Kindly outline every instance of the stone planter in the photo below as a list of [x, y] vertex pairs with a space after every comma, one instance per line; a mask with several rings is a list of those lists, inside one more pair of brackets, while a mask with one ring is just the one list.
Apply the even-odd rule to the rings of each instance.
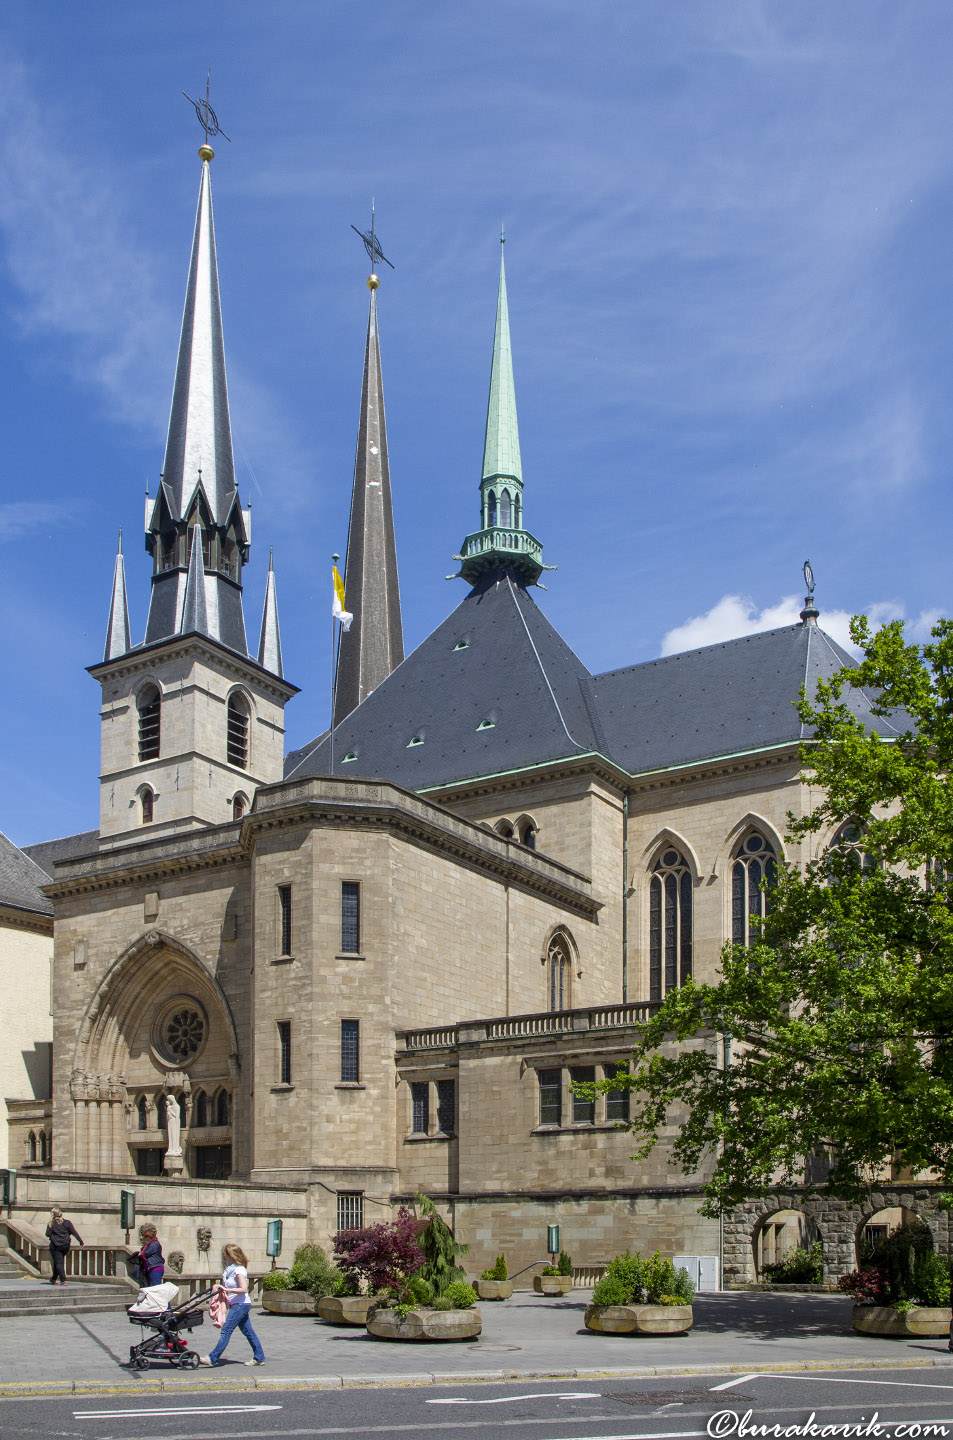
[[321, 1319], [329, 1324], [362, 1326], [366, 1324], [368, 1310], [374, 1302], [371, 1296], [347, 1296], [343, 1297], [327, 1296], [318, 1300], [316, 1312]]
[[366, 1324], [367, 1332], [377, 1338], [400, 1341], [455, 1341], [468, 1340], [480, 1334], [482, 1329], [482, 1317], [478, 1308], [444, 1311], [419, 1306], [402, 1320], [393, 1309], [382, 1309], [370, 1307]]
[[278, 1314], [305, 1315], [315, 1315], [319, 1302], [307, 1291], [289, 1290], [271, 1290], [263, 1289], [261, 1293], [261, 1304], [265, 1311]]
[[687, 1333], [693, 1326], [693, 1310], [691, 1305], [668, 1306], [648, 1304], [608, 1306], [589, 1304], [585, 1312], [585, 1325], [588, 1330], [603, 1333], [653, 1335], [673, 1335]]
[[533, 1279], [533, 1287], [535, 1292], [547, 1295], [556, 1295], [569, 1293], [573, 1287], [572, 1277], [559, 1275], [554, 1276], [536, 1275]]
[[892, 1307], [854, 1305], [852, 1313], [852, 1328], [859, 1333], [900, 1338], [914, 1336], [945, 1337], [950, 1333], [950, 1308], [915, 1306], [905, 1313], [899, 1313]]
[[509, 1299], [513, 1291], [513, 1283], [509, 1281], [477, 1279], [473, 1283], [480, 1299], [486, 1301], [500, 1301]]

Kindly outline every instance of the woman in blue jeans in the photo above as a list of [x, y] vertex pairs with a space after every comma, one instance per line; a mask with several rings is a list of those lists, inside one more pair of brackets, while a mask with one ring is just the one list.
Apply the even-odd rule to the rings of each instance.
[[248, 1291], [247, 1256], [239, 1246], [230, 1244], [224, 1247], [224, 1257], [226, 1264], [222, 1279], [222, 1285], [228, 1304], [228, 1310], [218, 1343], [207, 1357], [202, 1357], [202, 1364], [214, 1366], [218, 1364], [235, 1328], [240, 1329], [252, 1347], [252, 1359], [243, 1362], [247, 1365], [262, 1365], [265, 1361], [265, 1356], [260, 1342], [251, 1324], [251, 1301]]

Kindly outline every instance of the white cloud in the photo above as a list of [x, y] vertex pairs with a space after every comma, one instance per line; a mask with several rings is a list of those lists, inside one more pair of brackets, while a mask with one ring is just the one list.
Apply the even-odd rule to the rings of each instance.
[[76, 514], [73, 508], [55, 504], [22, 501], [0, 504], [0, 543], [15, 540], [40, 530], [60, 527]]
[[[730, 594], [724, 596], [709, 610], [666, 632], [662, 640], [661, 654], [665, 656], [797, 623], [803, 603], [799, 596], [789, 595], [759, 611], [754, 601], [748, 596]], [[907, 619], [903, 604], [895, 601], [877, 601], [867, 606], [865, 612], [875, 629], [895, 619], [905, 619], [905, 633], [908, 640], [923, 643], [930, 638], [930, 630], [940, 617], [940, 610], [928, 609], [913, 619]], [[856, 655], [860, 652], [850, 639], [849, 626], [852, 613], [842, 610], [823, 610], [819, 622], [823, 629], [849, 653]]]

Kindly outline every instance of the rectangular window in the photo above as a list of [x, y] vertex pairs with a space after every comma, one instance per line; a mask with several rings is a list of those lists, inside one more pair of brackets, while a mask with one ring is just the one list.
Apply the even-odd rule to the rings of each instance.
[[455, 1134], [455, 1081], [451, 1079], [437, 1080], [437, 1103], [438, 1129], [441, 1134], [451, 1136]]
[[412, 1133], [422, 1135], [429, 1134], [429, 1082], [413, 1082], [411, 1086], [412, 1098]]
[[231, 1146], [196, 1146], [193, 1151], [196, 1177], [200, 1179], [223, 1180], [231, 1176], [232, 1162]]
[[360, 1021], [352, 1019], [343, 1019], [341, 1023], [341, 1083], [359, 1083], [359, 1033]]
[[539, 1125], [562, 1125], [562, 1074], [561, 1069], [555, 1068], [538, 1070], [539, 1096]]
[[337, 1192], [337, 1226], [339, 1231], [346, 1230], [362, 1229], [364, 1225], [364, 1216], [363, 1207], [364, 1197], [362, 1192]]
[[279, 885], [277, 889], [279, 912], [279, 952], [281, 956], [292, 956], [292, 890], [290, 885]]
[[[574, 1124], [594, 1124], [595, 1118], [595, 1101], [583, 1098], [573, 1093], [572, 1100], [572, 1120]], [[570, 1075], [571, 1081], [577, 1083], [595, 1083], [595, 1066], [577, 1066], [571, 1068]]]
[[360, 885], [356, 882], [342, 882], [341, 891], [341, 951], [346, 954], [360, 954]]
[[292, 1063], [291, 1048], [291, 1021], [277, 1021], [279, 1057], [279, 1084], [291, 1084], [291, 1067]]
[[[630, 1112], [630, 1093], [627, 1088], [619, 1090], [611, 1090], [606, 1092], [606, 1121], [611, 1122], [628, 1121]], [[629, 1073], [627, 1063], [617, 1063], [605, 1066], [605, 1077], [609, 1079], [616, 1075], [625, 1075]]]

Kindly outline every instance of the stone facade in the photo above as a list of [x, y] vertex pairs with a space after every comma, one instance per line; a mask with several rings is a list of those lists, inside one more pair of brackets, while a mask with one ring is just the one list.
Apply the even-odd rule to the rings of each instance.
[[0, 904], [0, 983], [4, 999], [0, 1059], [0, 1099], [6, 1102], [7, 1125], [0, 1125], [0, 1168], [47, 1164], [51, 1151], [50, 1095], [53, 1028], [51, 996], [52, 978], [53, 918], [16, 907]]

